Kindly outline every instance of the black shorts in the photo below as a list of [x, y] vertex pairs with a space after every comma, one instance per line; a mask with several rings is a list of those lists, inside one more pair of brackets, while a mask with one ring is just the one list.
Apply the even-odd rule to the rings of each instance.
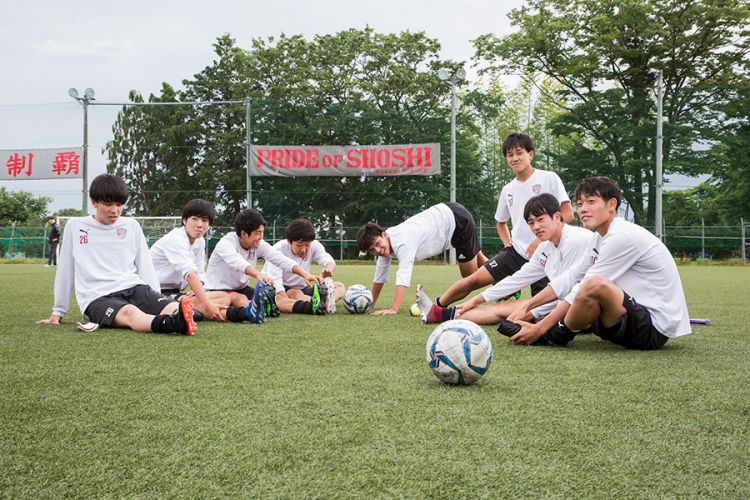
[[598, 320], [594, 327], [594, 333], [601, 338], [630, 349], [653, 350], [661, 348], [669, 338], [660, 333], [653, 325], [649, 311], [624, 292], [623, 305], [627, 311], [617, 324], [608, 328], [601, 324]]
[[481, 249], [478, 238], [475, 223], [472, 215], [463, 205], [456, 203], [449, 202], [445, 204], [450, 208], [454, 215], [456, 226], [451, 239], [451, 246], [456, 249], [456, 258], [458, 262], [469, 262], [479, 253]]
[[160, 314], [165, 307], [176, 300], [163, 295], [154, 291], [150, 286], [142, 284], [101, 297], [91, 302], [86, 309], [84, 314], [87, 320], [106, 327], [112, 325], [115, 317], [121, 308], [126, 305], [133, 305], [145, 313], [153, 315]]
[[184, 295], [179, 289], [175, 288], [162, 288], [161, 290], [161, 294], [171, 298], [176, 299], [181, 296]]
[[[518, 271], [528, 261], [516, 251], [514, 247], [510, 246], [503, 249], [496, 255], [487, 261], [484, 266], [493, 278], [494, 284]], [[534, 296], [545, 288], [549, 282], [549, 279], [545, 277], [530, 285], [532, 295]]]
[[306, 285], [305, 287], [301, 288], [302, 289], [292, 287], [284, 286], [285, 291], [292, 290], [290, 289], [295, 289], [300, 291], [305, 295], [312, 297], [314, 292], [314, 289], [312, 285]]
[[254, 294], [254, 289], [247, 285], [241, 289], [236, 290], [228, 289], [211, 289], [205, 291], [217, 291], [226, 292], [230, 294], [233, 293], [238, 293], [246, 296], [251, 301]]

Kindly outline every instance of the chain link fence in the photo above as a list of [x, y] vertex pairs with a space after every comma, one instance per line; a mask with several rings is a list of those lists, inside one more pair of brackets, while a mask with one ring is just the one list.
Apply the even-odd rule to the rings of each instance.
[[[711, 259], [718, 260], [736, 258], [746, 263], [748, 246], [747, 233], [747, 223], [731, 226], [710, 225], [676, 226], [665, 226], [663, 239], [675, 258], [682, 261]], [[46, 259], [49, 254], [49, 227], [11, 227], [0, 227], [0, 257], [8, 259]], [[360, 258], [356, 242], [356, 234], [359, 228], [342, 225], [318, 228], [318, 238], [332, 255], [339, 260], [351, 260]], [[141, 223], [149, 245], [151, 245], [171, 229], [180, 225], [180, 217], [166, 217], [162, 218], [137, 218]], [[502, 246], [494, 224], [490, 226], [480, 221], [478, 228], [481, 245], [488, 256], [498, 251]], [[206, 236], [207, 250], [209, 254], [224, 234], [235, 229], [227, 226], [213, 226]], [[265, 238], [271, 245], [284, 238], [285, 223], [275, 221], [266, 227]], [[447, 260], [447, 256], [437, 256], [435, 260]], [[61, 218], [61, 232], [65, 221]]]

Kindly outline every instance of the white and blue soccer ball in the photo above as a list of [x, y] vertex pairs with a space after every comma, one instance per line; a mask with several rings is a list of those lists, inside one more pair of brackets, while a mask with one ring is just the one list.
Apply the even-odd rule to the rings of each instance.
[[368, 311], [372, 307], [373, 301], [373, 297], [371, 291], [366, 286], [359, 284], [354, 284], [347, 289], [344, 296], [343, 301], [345, 309], [350, 313], [355, 314], [362, 314]]
[[479, 325], [467, 320], [458, 319], [445, 322], [437, 326], [433, 331], [427, 341], [426, 348], [426, 358], [428, 365], [437, 378], [448, 384], [469, 385], [477, 381], [489, 370], [493, 356], [493, 349], [489, 337]]

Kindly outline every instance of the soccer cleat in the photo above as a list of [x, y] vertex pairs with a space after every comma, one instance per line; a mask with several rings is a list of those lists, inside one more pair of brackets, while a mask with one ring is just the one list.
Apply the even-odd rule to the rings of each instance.
[[519, 300], [521, 296], [521, 292], [520, 290], [516, 292], [505, 297], [498, 299], [497, 302], [501, 302], [509, 300]]
[[577, 333], [570, 330], [561, 320], [546, 333], [540, 338], [540, 342], [543, 338], [546, 342], [546, 345], [551, 345], [559, 347], [563, 347], [573, 340]]
[[325, 284], [319, 286], [316, 282], [313, 286], [313, 295], [311, 299], [311, 303], [312, 311], [313, 315], [324, 315], [326, 311], [327, 288]]
[[196, 310], [194, 310], [193, 313], [193, 318], [195, 322], [199, 322], [204, 320], [205, 319], [203, 315], [200, 311]]
[[266, 316], [271, 317], [279, 317], [281, 313], [276, 303], [275, 299], [276, 291], [274, 287], [266, 287], [266, 299], [265, 312]]
[[425, 323], [429, 324], [440, 323], [442, 319], [442, 314], [443, 308], [434, 304], [432, 304], [428, 312], [422, 320], [424, 324]]
[[246, 315], [249, 322], [256, 324], [260, 324], [264, 323], [266, 314], [265, 307], [266, 293], [264, 283], [263, 281], [259, 281], [256, 285], [252, 299], [246, 308]]
[[522, 329], [522, 326], [516, 323], [506, 320], [502, 320], [499, 325], [497, 329], [498, 332], [507, 337], [511, 337], [517, 333]]
[[427, 323], [427, 317], [433, 304], [429, 297], [424, 290], [423, 286], [420, 284], [417, 285], [416, 299], [420, 312], [420, 317], [423, 322]]
[[175, 313], [177, 324], [177, 331], [182, 334], [189, 336], [193, 336], [197, 330], [197, 326], [193, 318], [193, 308], [191, 302], [184, 298], [179, 303], [178, 309]]
[[336, 311], [335, 286], [334, 280], [330, 277], [325, 277], [323, 285], [326, 290], [326, 297], [325, 302], [326, 314], [334, 314]]

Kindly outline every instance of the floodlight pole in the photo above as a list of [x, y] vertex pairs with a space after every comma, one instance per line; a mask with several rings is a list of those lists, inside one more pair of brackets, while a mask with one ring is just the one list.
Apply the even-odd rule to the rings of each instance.
[[450, 152], [450, 202], [455, 203], [456, 199], [456, 82], [455, 77], [450, 80], [451, 92], [451, 129]]
[[94, 99], [95, 91], [90, 88], [85, 89], [82, 98], [74, 87], [69, 90], [69, 96], [73, 98], [81, 104], [83, 108], [83, 150], [82, 173], [82, 212], [87, 214], [88, 204], [88, 107]]
[[662, 151], [663, 133], [663, 96], [662, 92], [663, 74], [661, 70], [659, 73], [657, 87], [657, 117], [656, 148], [656, 164], [655, 219], [655, 234], [657, 238], [662, 239], [662, 217], [663, 207], [662, 203], [663, 187], [663, 181], [662, 177], [663, 171], [663, 155]]
[[250, 174], [250, 165], [251, 127], [251, 99], [248, 98], [244, 100], [246, 111], [246, 184], [247, 208], [252, 208], [252, 182]]
[[[463, 68], [459, 68], [449, 75], [446, 70], [442, 70], [438, 73], [438, 77], [449, 84], [451, 89], [451, 128], [450, 151], [450, 202], [456, 203], [456, 125], [457, 103], [457, 92], [456, 88], [459, 81], [465, 78], [466, 74]], [[456, 264], [456, 253], [454, 247], [449, 250], [449, 260], [450, 264]]]
[[83, 122], [83, 161], [82, 172], [83, 176], [82, 197], [82, 213], [86, 215], [88, 204], [88, 129], [88, 111], [89, 99], [84, 97], [83, 102], [84, 119]]

